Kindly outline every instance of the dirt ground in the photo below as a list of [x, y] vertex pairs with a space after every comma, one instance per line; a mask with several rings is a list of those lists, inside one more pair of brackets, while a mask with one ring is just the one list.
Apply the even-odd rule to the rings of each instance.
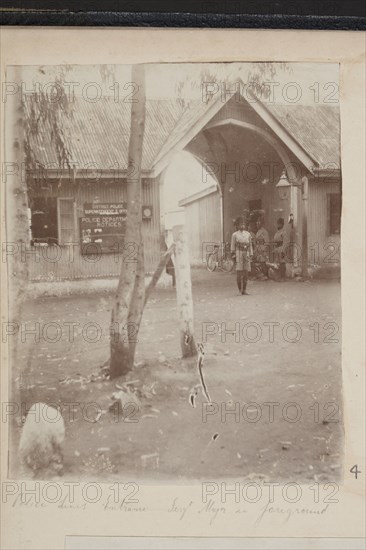
[[[121, 478], [138, 480], [150, 478], [168, 480], [234, 478], [239, 479], [256, 478], [278, 481], [336, 481], [341, 478], [343, 441], [341, 374], [341, 320], [340, 285], [338, 281], [285, 282], [263, 281], [248, 282], [249, 296], [238, 296], [235, 284], [235, 275], [194, 269], [192, 273], [193, 285], [196, 341], [205, 343], [204, 375], [211, 399], [215, 403], [208, 412], [202, 393], [197, 396], [195, 408], [189, 402], [190, 391], [199, 381], [196, 360], [181, 360], [180, 355], [175, 292], [172, 288], [155, 290], [145, 309], [137, 346], [136, 367], [128, 377], [140, 398], [138, 407], [124, 409], [124, 417], [108, 410], [114, 393], [126, 380], [103, 380], [100, 367], [108, 358], [108, 339], [112, 293], [103, 292], [85, 296], [43, 297], [25, 303], [23, 329], [34, 327], [39, 338], [25, 333], [20, 349], [16, 375], [20, 377], [23, 401], [27, 407], [38, 401], [57, 404], [61, 407], [66, 425], [64, 477], [103, 480]], [[80, 323], [75, 328], [73, 341], [66, 323]], [[57, 323], [62, 333], [59, 341], [51, 342], [60, 332], [50, 323]], [[96, 323], [102, 328], [99, 334], [87, 323]], [[14, 460], [10, 468], [15, 472], [17, 465]]]

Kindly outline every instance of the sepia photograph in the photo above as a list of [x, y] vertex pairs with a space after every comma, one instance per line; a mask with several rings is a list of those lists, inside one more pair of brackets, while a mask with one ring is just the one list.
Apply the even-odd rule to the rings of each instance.
[[341, 276], [342, 164], [340, 145], [339, 63], [229, 62], [225, 63], [153, 63], [129, 65], [8, 65], [4, 87], [6, 153], [4, 170], [6, 237], [2, 252], [7, 271], [10, 320], [3, 325], [2, 337], [9, 350], [11, 398], [5, 409], [9, 425], [9, 474], [15, 478], [111, 481], [128, 475], [137, 480], [157, 480], [181, 483], [188, 480], [227, 479], [312, 483], [342, 482], [344, 447], [341, 336]]
[[194, 548], [360, 550], [364, 547], [365, 513], [364, 224], [365, 51], [362, 33], [338, 30], [63, 28], [1, 28], [1, 180], [0, 193], [1, 267], [1, 546], [9, 550]]

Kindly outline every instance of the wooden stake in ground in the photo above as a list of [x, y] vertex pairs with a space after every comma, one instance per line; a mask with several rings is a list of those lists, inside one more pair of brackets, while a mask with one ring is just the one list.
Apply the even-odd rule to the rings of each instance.
[[194, 340], [193, 305], [190, 262], [189, 255], [188, 245], [183, 225], [173, 227], [173, 236], [175, 244], [175, 261], [177, 304], [180, 332], [180, 339], [182, 354], [183, 357], [190, 357], [197, 354], [197, 348]]

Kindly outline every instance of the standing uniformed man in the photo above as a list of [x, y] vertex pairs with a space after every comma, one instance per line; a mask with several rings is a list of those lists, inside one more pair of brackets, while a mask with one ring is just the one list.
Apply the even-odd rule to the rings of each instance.
[[234, 260], [235, 258], [236, 264], [237, 284], [240, 294], [244, 295], [248, 295], [246, 290], [248, 278], [248, 273], [251, 267], [250, 261], [253, 254], [253, 249], [251, 235], [246, 229], [246, 225], [243, 218], [237, 218], [237, 224], [239, 229], [233, 233], [231, 241], [231, 253]]
[[287, 234], [284, 228], [284, 218], [277, 218], [277, 231], [274, 236], [274, 258], [277, 263], [279, 263], [280, 277], [279, 281], [284, 281], [286, 276], [286, 256]]

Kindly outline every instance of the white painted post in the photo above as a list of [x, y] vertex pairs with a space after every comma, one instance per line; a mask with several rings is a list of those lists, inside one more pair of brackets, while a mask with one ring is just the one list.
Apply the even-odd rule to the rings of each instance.
[[308, 183], [308, 179], [306, 176], [302, 178], [302, 277], [307, 278], [308, 276], [308, 233], [307, 229], [308, 211], [308, 196], [309, 188]]
[[185, 232], [183, 225], [178, 225], [173, 227], [172, 231], [175, 244], [175, 266], [176, 280], [177, 302], [178, 315], [180, 331], [180, 339], [182, 354], [183, 357], [190, 357], [196, 355], [197, 351], [194, 336], [193, 309], [192, 287], [191, 278], [191, 272], [188, 245]]

